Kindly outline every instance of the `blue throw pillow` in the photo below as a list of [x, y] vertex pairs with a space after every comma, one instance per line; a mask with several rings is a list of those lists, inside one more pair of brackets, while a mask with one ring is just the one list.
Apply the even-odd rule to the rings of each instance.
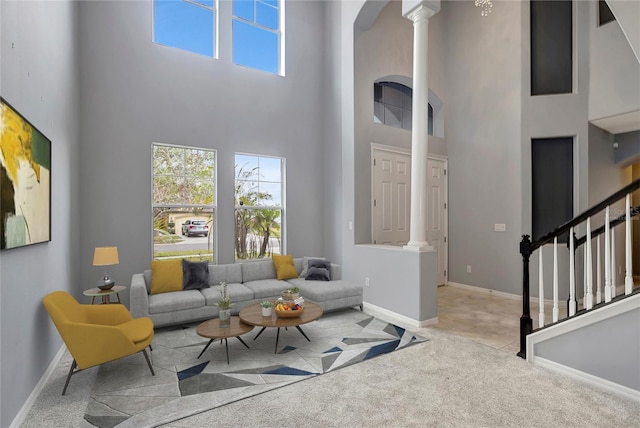
[[183, 290], [192, 290], [194, 289], [199, 290], [205, 288], [209, 288], [209, 273], [208, 262], [193, 262], [183, 259]]

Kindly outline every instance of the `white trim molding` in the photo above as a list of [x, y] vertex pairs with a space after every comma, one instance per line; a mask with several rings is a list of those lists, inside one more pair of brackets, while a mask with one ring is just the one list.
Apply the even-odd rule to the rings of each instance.
[[367, 302], [363, 302], [363, 306], [364, 312], [368, 314], [379, 318], [407, 329], [420, 328], [438, 324], [438, 317], [426, 320], [419, 321]]
[[[559, 374], [565, 375], [572, 378], [616, 394], [640, 403], [640, 391], [635, 390], [593, 375], [564, 365], [538, 356], [535, 360], [536, 365], [544, 368]], [[527, 350], [527, 357], [529, 354]]]

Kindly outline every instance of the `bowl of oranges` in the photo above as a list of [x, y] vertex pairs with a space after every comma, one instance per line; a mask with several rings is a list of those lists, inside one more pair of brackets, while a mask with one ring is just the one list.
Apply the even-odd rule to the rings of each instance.
[[291, 301], [292, 302], [279, 302], [275, 304], [274, 310], [277, 317], [288, 318], [292, 318], [300, 316], [304, 309], [303, 306]]

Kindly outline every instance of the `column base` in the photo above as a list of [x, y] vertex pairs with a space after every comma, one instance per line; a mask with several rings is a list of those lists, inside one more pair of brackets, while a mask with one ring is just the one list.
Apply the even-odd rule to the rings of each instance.
[[424, 241], [409, 241], [408, 244], [403, 246], [403, 250], [418, 252], [421, 252], [434, 251], [434, 247], [429, 245], [428, 242]]

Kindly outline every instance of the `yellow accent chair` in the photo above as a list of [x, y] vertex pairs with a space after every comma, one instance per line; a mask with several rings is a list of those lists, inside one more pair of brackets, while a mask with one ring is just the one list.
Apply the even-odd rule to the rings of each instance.
[[74, 359], [66, 380], [62, 393], [64, 396], [72, 375], [82, 370], [140, 352], [143, 353], [153, 376], [155, 375], [145, 347], [150, 347], [154, 334], [154, 328], [152, 320], [148, 317], [136, 318], [135, 320], [123, 304], [111, 304], [95, 305], [79, 304], [75, 298], [65, 291], [55, 291], [43, 297], [43, 303], [69, 351]]

